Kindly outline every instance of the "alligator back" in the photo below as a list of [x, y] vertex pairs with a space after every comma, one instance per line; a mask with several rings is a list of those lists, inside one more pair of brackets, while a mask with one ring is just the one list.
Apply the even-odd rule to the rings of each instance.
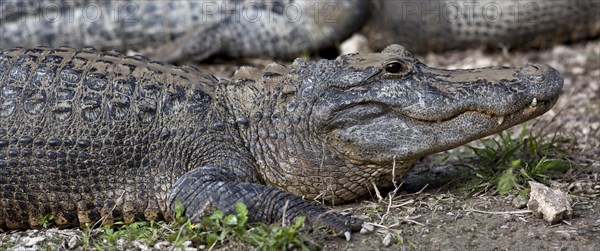
[[483, 46], [495, 49], [504, 46], [511, 48], [543, 48], [558, 43], [581, 40], [600, 36], [600, 20], [599, 16], [600, 0], [554, 0], [550, 1], [538, 0], [519, 1], [509, 0], [450, 1], [446, 0], [428, 1], [404, 0], [391, 1], [379, 0], [372, 12], [371, 18], [363, 29], [369, 40], [370, 46], [375, 49], [383, 48], [392, 43], [399, 43], [415, 53], [471, 48], [475, 46]]
[[201, 19], [201, 4], [197, 1], [141, 1], [118, 1], [110, 0], [106, 1], [88, 0], [83, 1], [47, 0], [40, 1], [19, 0], [15, 1], [7, 1], [0, 6], [3, 16], [0, 25], [0, 48], [47, 46], [55, 48], [61, 46], [80, 48], [87, 46], [92, 46], [98, 49], [113, 49], [122, 51], [130, 49], [139, 49], [148, 46], [154, 46], [167, 42], [202, 23], [206, 18]]
[[[37, 227], [40, 216], [53, 215], [58, 226], [63, 227], [97, 223], [101, 218], [106, 223], [114, 220], [157, 219], [164, 217], [166, 199], [174, 178], [185, 172], [198, 141], [204, 140], [206, 128], [197, 123], [211, 117], [212, 91], [217, 80], [190, 67], [178, 68], [153, 62], [139, 56], [127, 57], [115, 52], [99, 53], [90, 48], [79, 51], [67, 48], [56, 49], [16, 49], [0, 51], [0, 228], [14, 228]], [[190, 151], [175, 151], [183, 146]]]

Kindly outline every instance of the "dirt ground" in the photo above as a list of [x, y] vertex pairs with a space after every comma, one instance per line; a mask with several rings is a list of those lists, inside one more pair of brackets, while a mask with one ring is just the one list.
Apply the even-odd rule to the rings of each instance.
[[[450, 161], [439, 166], [434, 160], [435, 156], [427, 158], [417, 165], [393, 199], [389, 201], [386, 193], [382, 193], [382, 200], [374, 194], [355, 203], [333, 207], [335, 211], [346, 212], [376, 224], [375, 233], [365, 234], [355, 233], [350, 242], [337, 237], [327, 236], [315, 237], [325, 250], [529, 250], [600, 250], [600, 40], [570, 45], [561, 45], [541, 51], [485, 53], [476, 49], [459, 52], [450, 52], [427, 55], [421, 58], [427, 65], [445, 68], [469, 68], [496, 65], [521, 65], [529, 62], [549, 64], [560, 71], [565, 77], [564, 93], [552, 110], [543, 116], [537, 126], [558, 130], [560, 135], [566, 138], [576, 139], [575, 143], [568, 147], [570, 156], [578, 166], [559, 180], [555, 180], [552, 186], [572, 193], [574, 217], [552, 226], [523, 209], [515, 208], [512, 196], [501, 196], [491, 192], [469, 194], [460, 190], [461, 184], [439, 186], [447, 181], [421, 178], [456, 169], [457, 163]], [[0, 244], [9, 240], [15, 241], [14, 249], [28, 249], [27, 242], [39, 236], [40, 241], [69, 242], [76, 233], [71, 230], [49, 230], [0, 233]], [[223, 77], [231, 73], [231, 64], [203, 66]], [[130, 249], [144, 249], [133, 245]], [[82, 246], [70, 246], [78, 249]]]
[[[563, 178], [554, 182], [552, 186], [568, 192], [580, 191], [577, 196], [572, 195], [574, 213], [573, 218], [551, 226], [541, 219], [514, 206], [513, 197], [487, 193], [469, 195], [465, 192], [458, 192], [463, 184], [435, 188], [431, 187], [415, 193], [416, 189], [425, 185], [419, 176], [431, 176], [432, 172], [445, 172], [456, 169], [457, 163], [444, 163], [441, 167], [432, 165], [434, 156], [423, 160], [408, 177], [404, 185], [408, 188], [398, 194], [391, 202], [386, 200], [379, 202], [376, 196], [346, 207], [359, 212], [365, 208], [379, 208], [384, 210], [368, 215], [367, 219], [380, 225], [374, 235], [364, 236], [357, 234], [353, 241], [332, 240], [325, 243], [324, 250], [396, 250], [400, 249], [433, 250], [600, 250], [600, 41], [591, 41], [586, 43], [570, 45], [561, 45], [547, 50], [539, 51], [500, 53], [484, 53], [480, 50], [429, 54], [422, 59], [427, 65], [445, 68], [467, 68], [497, 65], [521, 65], [528, 62], [549, 64], [560, 71], [565, 77], [564, 93], [553, 109], [542, 117], [536, 127], [547, 127], [546, 130], [557, 130], [562, 137], [576, 139], [575, 143], [568, 147], [568, 155], [574, 160], [578, 167]], [[394, 245], [384, 246], [386, 235], [395, 238]], [[436, 183], [435, 179], [427, 181]]]
[[[577, 139], [567, 153], [579, 166], [560, 180], [556, 180], [552, 186], [568, 192], [581, 191], [576, 197], [572, 194], [574, 217], [552, 226], [530, 213], [525, 213], [513, 205], [513, 197], [487, 193], [470, 196], [465, 192], [458, 192], [461, 184], [439, 188], [431, 188], [415, 193], [414, 189], [426, 184], [419, 184], [418, 176], [430, 176], [431, 172], [445, 172], [456, 167], [456, 163], [444, 163], [442, 167], [431, 166], [433, 161], [426, 159], [416, 166], [405, 184], [408, 188], [390, 202], [385, 200], [379, 203], [375, 197], [347, 207], [354, 208], [382, 208], [386, 210], [368, 216], [369, 221], [381, 224], [374, 236], [358, 236], [351, 242], [331, 240], [324, 245], [327, 250], [388, 250], [406, 249], [429, 250], [600, 250], [600, 41], [592, 41], [582, 44], [562, 45], [542, 51], [499, 53], [484, 53], [479, 50], [430, 54], [422, 59], [427, 65], [448, 68], [467, 68], [497, 65], [521, 65], [528, 62], [549, 64], [560, 71], [565, 77], [564, 93], [552, 110], [540, 118], [537, 127], [548, 127], [559, 132], [562, 137]], [[394, 245], [386, 247], [383, 243], [386, 235], [397, 237]], [[409, 180], [418, 180], [411, 185]], [[389, 205], [391, 210], [385, 216]]]

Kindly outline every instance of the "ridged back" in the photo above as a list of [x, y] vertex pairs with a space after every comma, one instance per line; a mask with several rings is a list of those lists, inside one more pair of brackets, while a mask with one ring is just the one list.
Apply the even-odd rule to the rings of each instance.
[[[187, 171], [193, 151], [206, 135], [205, 120], [210, 120], [214, 85], [218, 82], [215, 78], [190, 67], [177, 67], [149, 61], [141, 56], [128, 57], [116, 52], [97, 52], [91, 48], [78, 51], [69, 48], [41, 49], [14, 49], [0, 51], [0, 227], [19, 228], [38, 225], [37, 220], [44, 215], [53, 214], [58, 226], [71, 226], [88, 223], [93, 224], [102, 217], [105, 222], [120, 219], [128, 221], [139, 218], [161, 218], [166, 208], [166, 197], [174, 178]], [[184, 147], [189, 151], [180, 151]]]

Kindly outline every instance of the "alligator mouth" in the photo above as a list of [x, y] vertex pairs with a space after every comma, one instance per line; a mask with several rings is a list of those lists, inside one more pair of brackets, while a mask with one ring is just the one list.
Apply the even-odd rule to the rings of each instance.
[[[361, 124], [366, 124], [373, 123], [373, 120], [382, 117], [395, 117], [401, 120], [406, 121], [410, 120], [417, 123], [433, 124], [437, 124], [450, 122], [460, 117], [470, 114], [478, 114], [483, 117], [496, 121], [498, 125], [502, 125], [507, 120], [518, 114], [529, 114], [534, 113], [538, 115], [547, 111], [554, 105], [558, 98], [558, 96], [549, 100], [540, 100], [534, 97], [529, 104], [503, 114], [494, 113], [483, 110], [465, 110], [443, 118], [444, 119], [425, 119], [413, 116], [391, 105], [379, 102], [370, 102], [350, 105], [336, 112], [333, 120], [327, 126], [333, 129], [341, 124], [346, 124], [349, 126], [355, 126]], [[346, 123], [348, 118], [353, 118], [356, 123]]]
[[480, 114], [489, 118], [490, 119], [496, 120], [498, 125], [502, 125], [506, 119], [511, 117], [517, 114], [529, 114], [528, 110], [545, 112], [549, 110], [554, 104], [557, 101], [558, 97], [554, 98], [549, 100], [538, 100], [537, 98], [533, 98], [529, 105], [519, 108], [515, 111], [504, 114], [499, 114], [490, 112], [483, 110], [469, 110], [463, 111], [452, 116], [446, 117], [443, 119], [428, 119], [416, 118], [395, 109], [391, 108], [395, 114], [401, 116], [417, 121], [427, 123], [442, 123], [454, 120], [456, 118], [466, 114], [473, 113]]
[[454, 115], [443, 120], [425, 120], [414, 118], [400, 112], [386, 108], [381, 104], [370, 104], [364, 105], [373, 111], [378, 111], [360, 119], [356, 117], [349, 119], [341, 119], [342, 114], [349, 115], [351, 111], [340, 111], [337, 115], [338, 120], [332, 122], [339, 125], [333, 131], [340, 140], [346, 144], [357, 146], [348, 148], [358, 150], [356, 158], [368, 156], [369, 161], [385, 163], [393, 156], [397, 160], [410, 160], [454, 148], [480, 138], [488, 136], [524, 122], [541, 115], [548, 111], [559, 98], [555, 97], [547, 100], [534, 99], [527, 105], [513, 112], [505, 114], [492, 114], [475, 110], [468, 110]]

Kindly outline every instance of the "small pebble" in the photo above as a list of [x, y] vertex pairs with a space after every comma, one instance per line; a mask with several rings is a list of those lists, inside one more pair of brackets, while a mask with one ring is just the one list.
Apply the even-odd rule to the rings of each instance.
[[393, 238], [391, 234], [387, 234], [384, 238], [382, 242], [382, 244], [386, 247], [388, 247], [394, 244], [395, 243], [395, 239]]

